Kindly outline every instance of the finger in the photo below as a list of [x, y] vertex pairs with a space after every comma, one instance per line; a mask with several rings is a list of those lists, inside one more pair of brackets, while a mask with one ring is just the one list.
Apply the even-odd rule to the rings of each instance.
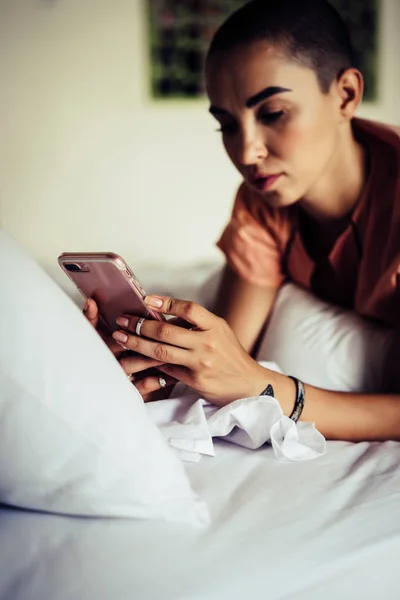
[[[173, 378], [166, 375], [161, 374], [158, 376], [153, 376], [147, 377], [133, 382], [135, 386], [142, 396], [146, 396], [146, 395], [156, 391], [170, 387], [176, 383], [176, 379]], [[165, 384], [161, 385], [160, 381]]]
[[124, 356], [119, 359], [120, 364], [124, 370], [128, 374], [135, 374], [150, 368], [155, 367], [162, 365], [162, 363], [154, 359], [149, 358], [138, 355], [136, 356]]
[[146, 305], [147, 305], [158, 312], [182, 318], [202, 330], [207, 330], [212, 328], [214, 322], [218, 317], [200, 305], [191, 301], [181, 300], [163, 296], [146, 296], [145, 301]]
[[124, 344], [128, 349], [163, 363], [169, 363], [181, 365], [191, 368], [193, 360], [192, 354], [190, 350], [185, 349], [144, 338], [134, 335], [130, 335], [124, 331], [119, 330], [113, 333], [113, 338]]
[[97, 304], [93, 299], [89, 298], [85, 302], [83, 309], [83, 314], [95, 329], [114, 356], [118, 358], [118, 356], [124, 352], [125, 348], [119, 343], [111, 337], [111, 335], [100, 327], [99, 320], [99, 314]]
[[[142, 323], [140, 330], [140, 335], [149, 338], [175, 346], [188, 349], [193, 348], [196, 343], [192, 332], [177, 325], [169, 322], [146, 319]], [[123, 327], [127, 331], [136, 333], [136, 326], [139, 320], [139, 317], [133, 316], [124, 316], [117, 319], [117, 324]]]
[[192, 374], [190, 370], [184, 367], [178, 365], [164, 364], [156, 368], [161, 372], [172, 377], [188, 386], [194, 387], [192, 378]]
[[173, 317], [169, 319], [168, 318], [168, 323], [178, 326], [185, 329], [191, 330], [195, 329], [194, 325], [183, 319], [179, 317]]
[[98, 323], [98, 309], [97, 304], [92, 298], [87, 299], [84, 309], [84, 314], [85, 316], [94, 327], [97, 327]]
[[122, 354], [128, 350], [128, 349], [121, 344], [117, 342], [110, 336], [103, 336], [100, 331], [99, 333], [100, 335], [107, 346], [114, 356], [117, 358]]

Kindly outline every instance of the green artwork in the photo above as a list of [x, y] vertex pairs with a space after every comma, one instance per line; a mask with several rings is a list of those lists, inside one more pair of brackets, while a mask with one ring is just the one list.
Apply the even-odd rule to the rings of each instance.
[[[243, 0], [147, 0], [148, 16], [150, 30], [151, 80], [152, 96], [159, 98], [196, 98], [204, 95], [203, 67], [205, 54], [214, 31], [230, 13], [245, 3]], [[332, 4], [339, 10], [349, 28], [356, 54], [357, 65], [365, 76], [365, 100], [372, 100], [376, 99], [377, 57], [378, 6], [379, 0], [331, 0]]]

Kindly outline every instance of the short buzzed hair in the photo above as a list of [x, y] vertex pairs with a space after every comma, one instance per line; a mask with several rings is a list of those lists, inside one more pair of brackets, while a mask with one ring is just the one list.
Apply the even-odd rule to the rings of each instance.
[[219, 28], [213, 37], [207, 56], [207, 62], [216, 53], [229, 51], [237, 47], [265, 40], [277, 44], [293, 59], [315, 71], [321, 91], [327, 94], [331, 85], [345, 70], [354, 66], [354, 54], [349, 34], [343, 19], [332, 5], [325, 0], [251, 0], [228, 17]]

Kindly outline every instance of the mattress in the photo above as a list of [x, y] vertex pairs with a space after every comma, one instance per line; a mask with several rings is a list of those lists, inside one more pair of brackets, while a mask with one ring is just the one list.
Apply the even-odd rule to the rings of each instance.
[[267, 598], [271, 600], [372, 599], [378, 597], [387, 600], [400, 598], [400, 579], [398, 573], [398, 559], [400, 552], [400, 443], [364, 443], [328, 442], [327, 455], [312, 461], [293, 463], [277, 460], [269, 446], [253, 451], [216, 440], [216, 457], [203, 457], [199, 463], [185, 465], [193, 487], [209, 504], [212, 524], [205, 529], [152, 521], [76, 518], [43, 514], [2, 507], [0, 511], [0, 600], [145, 600], [149, 599], [216, 600], [247, 598]]

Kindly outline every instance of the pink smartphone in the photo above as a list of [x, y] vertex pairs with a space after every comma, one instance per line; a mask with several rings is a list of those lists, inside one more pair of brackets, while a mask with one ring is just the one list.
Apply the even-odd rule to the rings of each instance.
[[120, 327], [115, 322], [117, 317], [126, 314], [157, 320], [165, 320], [164, 316], [148, 308], [144, 302], [146, 293], [132, 271], [121, 257], [113, 253], [63, 253], [57, 258], [60, 266], [74, 283], [85, 298], [93, 298], [97, 303], [99, 310], [99, 314], [104, 325], [112, 332]]

